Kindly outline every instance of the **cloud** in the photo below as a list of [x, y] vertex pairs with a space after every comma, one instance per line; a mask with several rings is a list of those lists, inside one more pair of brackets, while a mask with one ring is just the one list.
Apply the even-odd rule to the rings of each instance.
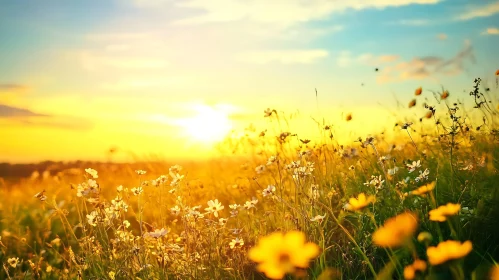
[[402, 61], [402, 62], [384, 67], [377, 78], [378, 83], [384, 83], [408, 80], [420, 80], [430, 78], [436, 78], [436, 75], [453, 76], [462, 73], [465, 69], [464, 63], [469, 60], [474, 63], [476, 62], [472, 45], [467, 41], [464, 48], [455, 55], [447, 59], [439, 56], [434, 56], [416, 57], [409, 61]]
[[483, 35], [499, 35], [499, 28], [487, 28], [484, 32], [480, 33]]
[[254, 64], [265, 64], [269, 63], [276, 62], [284, 64], [309, 64], [314, 62], [320, 59], [328, 56], [328, 52], [326, 50], [318, 49], [313, 50], [282, 50], [260, 51], [247, 52], [238, 54], [235, 59], [239, 61]]
[[441, 34], [437, 34], [437, 37], [438, 39], [443, 41], [447, 39], [448, 38], [447, 34], [443, 33], [439, 33]]
[[360, 63], [365, 64], [372, 66], [377, 66], [388, 63], [393, 62], [399, 59], [401, 57], [398, 55], [392, 55], [386, 54], [377, 56], [370, 53], [366, 53], [355, 56], [349, 51], [341, 51], [337, 57], [337, 65], [341, 67], [347, 67], [352, 65], [356, 63]]
[[22, 117], [37, 117], [39, 116], [46, 117], [49, 115], [40, 114], [30, 111], [31, 110], [16, 107], [5, 105], [0, 104], [0, 118]]
[[481, 17], [489, 17], [498, 13], [499, 13], [499, 2], [497, 1], [487, 5], [479, 6], [474, 6], [469, 8], [463, 13], [457, 16], [456, 20], [464, 21], [469, 20], [470, 20]]
[[16, 122], [21, 125], [30, 126], [44, 127], [61, 129], [68, 130], [88, 130], [94, 127], [90, 121], [82, 119], [66, 116], [58, 116], [56, 117], [52, 117], [48, 119], [41, 119], [37, 118], [35, 119], [31, 118], [27, 119], [16, 119]]
[[414, 26], [424, 26], [428, 25], [432, 23], [433, 22], [427, 19], [404, 19], [402, 20], [395, 21], [393, 22], [389, 22], [390, 25], [397, 25]]
[[339, 13], [349, 9], [357, 10], [370, 9], [381, 9], [389, 7], [397, 7], [415, 4], [436, 4], [442, 0], [382, 0], [364, 1], [360, 0], [344, 1], [317, 0], [304, 2], [300, 0], [273, 1], [271, 4], [266, 0], [239, 1], [223, 0], [214, 0], [210, 1], [200, 0], [191, 0], [174, 2], [176, 6], [190, 9], [204, 10], [203, 14], [179, 20], [175, 24], [187, 24], [187, 25], [208, 23], [213, 22], [225, 22], [245, 20], [277, 24], [284, 26], [289, 26], [297, 23], [301, 23], [323, 19], [334, 13]]
[[10, 84], [0, 84], [0, 92], [15, 92], [24, 91], [28, 89], [28, 87], [23, 85], [17, 84], [12, 84], [8, 83]]
[[133, 56], [99, 55], [84, 51], [79, 54], [79, 59], [81, 64], [86, 70], [93, 71], [99, 69], [109, 68], [113, 69], [128, 70], [139, 70], [162, 69], [166, 68], [169, 64], [166, 60], [159, 58], [137, 56]]
[[12, 123], [20, 125], [39, 126], [75, 130], [83, 130], [90, 129], [93, 125], [89, 121], [79, 118], [68, 116], [57, 116], [44, 114], [40, 114], [32, 111], [28, 109], [6, 105], [0, 104], [0, 119], [6, 119]]

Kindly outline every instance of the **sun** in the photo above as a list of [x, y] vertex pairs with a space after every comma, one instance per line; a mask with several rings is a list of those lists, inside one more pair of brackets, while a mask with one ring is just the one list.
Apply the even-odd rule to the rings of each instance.
[[232, 128], [232, 125], [227, 113], [209, 106], [204, 105], [196, 108], [196, 114], [192, 117], [183, 119], [180, 123], [180, 125], [190, 140], [201, 143], [210, 144], [218, 142], [225, 138]]

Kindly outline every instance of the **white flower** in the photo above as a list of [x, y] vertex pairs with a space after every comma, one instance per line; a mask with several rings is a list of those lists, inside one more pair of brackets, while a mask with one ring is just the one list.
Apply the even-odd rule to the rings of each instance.
[[211, 200], [207, 202], [208, 206], [208, 207], [204, 209], [209, 213], [214, 213], [212, 214], [216, 217], [218, 217], [218, 211], [220, 211], [224, 209], [224, 206], [217, 200], [219, 199], [214, 199], [216, 200]]
[[176, 216], [179, 215], [179, 214], [181, 210], [178, 205], [175, 205], [175, 207], [172, 207], [170, 210], [172, 214]]
[[169, 231], [168, 229], [162, 228], [161, 229], [157, 229], [152, 232], [148, 232], [143, 235], [146, 237], [159, 238], [166, 235]]
[[136, 196], [141, 194], [142, 192], [143, 194], [143, 189], [142, 187], [138, 187], [136, 188], [132, 188], [131, 190], [134, 195], [136, 195]]
[[392, 176], [396, 174], [398, 171], [400, 169], [396, 166], [392, 169], [388, 169], [388, 174]]
[[319, 215], [318, 215], [310, 219], [310, 221], [314, 222], [316, 221], [320, 223], [323, 221], [326, 216], [326, 214], [322, 215], [323, 216]]
[[97, 171], [91, 168], [87, 168], [86, 170], [85, 168], [85, 172], [92, 176], [95, 180], [96, 179], [98, 178], [98, 174]]
[[413, 161], [412, 164], [406, 164], [407, 167], [409, 171], [409, 173], [411, 173], [416, 170], [416, 169], [421, 167], [421, 163], [419, 159], [418, 161]]
[[244, 243], [243, 239], [242, 239], [238, 237], [236, 237], [236, 238], [232, 240], [229, 244], [230, 248], [233, 249], [242, 247], [244, 244]]
[[264, 197], [271, 196], [275, 193], [276, 189], [276, 187], [272, 185], [268, 185], [268, 187], [262, 191], [262, 194]]
[[255, 169], [255, 172], [258, 174], [260, 174], [265, 171], [265, 166], [263, 165], [259, 165], [261, 166], [257, 166]]

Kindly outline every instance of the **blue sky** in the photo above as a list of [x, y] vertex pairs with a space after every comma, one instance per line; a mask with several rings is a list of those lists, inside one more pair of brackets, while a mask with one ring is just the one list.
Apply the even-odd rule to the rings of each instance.
[[[321, 111], [330, 111], [332, 120], [347, 111], [371, 112], [359, 116], [359, 127], [368, 124], [373, 111], [380, 110], [377, 104], [392, 105], [395, 98], [407, 102], [416, 87], [438, 90], [441, 83], [449, 89], [453, 97], [463, 96], [475, 77], [480, 76], [493, 85], [493, 74], [499, 66], [497, 51], [499, 43], [499, 1], [402, 0], [342, 1], [316, 0], [243, 1], [229, 0], [116, 0], [108, 1], [4, 1], [0, 4], [0, 104], [6, 108], [3, 112], [17, 112], [15, 117], [0, 113], [0, 122], [8, 128], [3, 136], [13, 138], [29, 135], [48, 139], [54, 132], [65, 141], [80, 134], [97, 136], [105, 130], [108, 141], [99, 140], [87, 154], [98, 154], [108, 145], [133, 146], [118, 140], [128, 135], [142, 135], [153, 138], [163, 131], [162, 138], [179, 133], [178, 120], [191, 116], [199, 104], [221, 110], [233, 121], [236, 128], [255, 121], [267, 107], [290, 111], [297, 110], [312, 114], [317, 112], [314, 88], [318, 88]], [[17, 158], [17, 152], [11, 152], [8, 159]], [[23, 145], [19, 144], [11, 149], [23, 150]], [[39, 156], [51, 156], [48, 151]], [[28, 154], [18, 157], [29, 159]]]

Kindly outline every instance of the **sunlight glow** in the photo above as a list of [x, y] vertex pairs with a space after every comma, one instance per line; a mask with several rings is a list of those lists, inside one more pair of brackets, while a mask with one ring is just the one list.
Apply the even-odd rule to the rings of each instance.
[[179, 120], [178, 124], [181, 126], [189, 139], [199, 143], [211, 144], [223, 140], [232, 128], [232, 124], [228, 117], [227, 113], [206, 105], [196, 106], [197, 114], [192, 117]]

